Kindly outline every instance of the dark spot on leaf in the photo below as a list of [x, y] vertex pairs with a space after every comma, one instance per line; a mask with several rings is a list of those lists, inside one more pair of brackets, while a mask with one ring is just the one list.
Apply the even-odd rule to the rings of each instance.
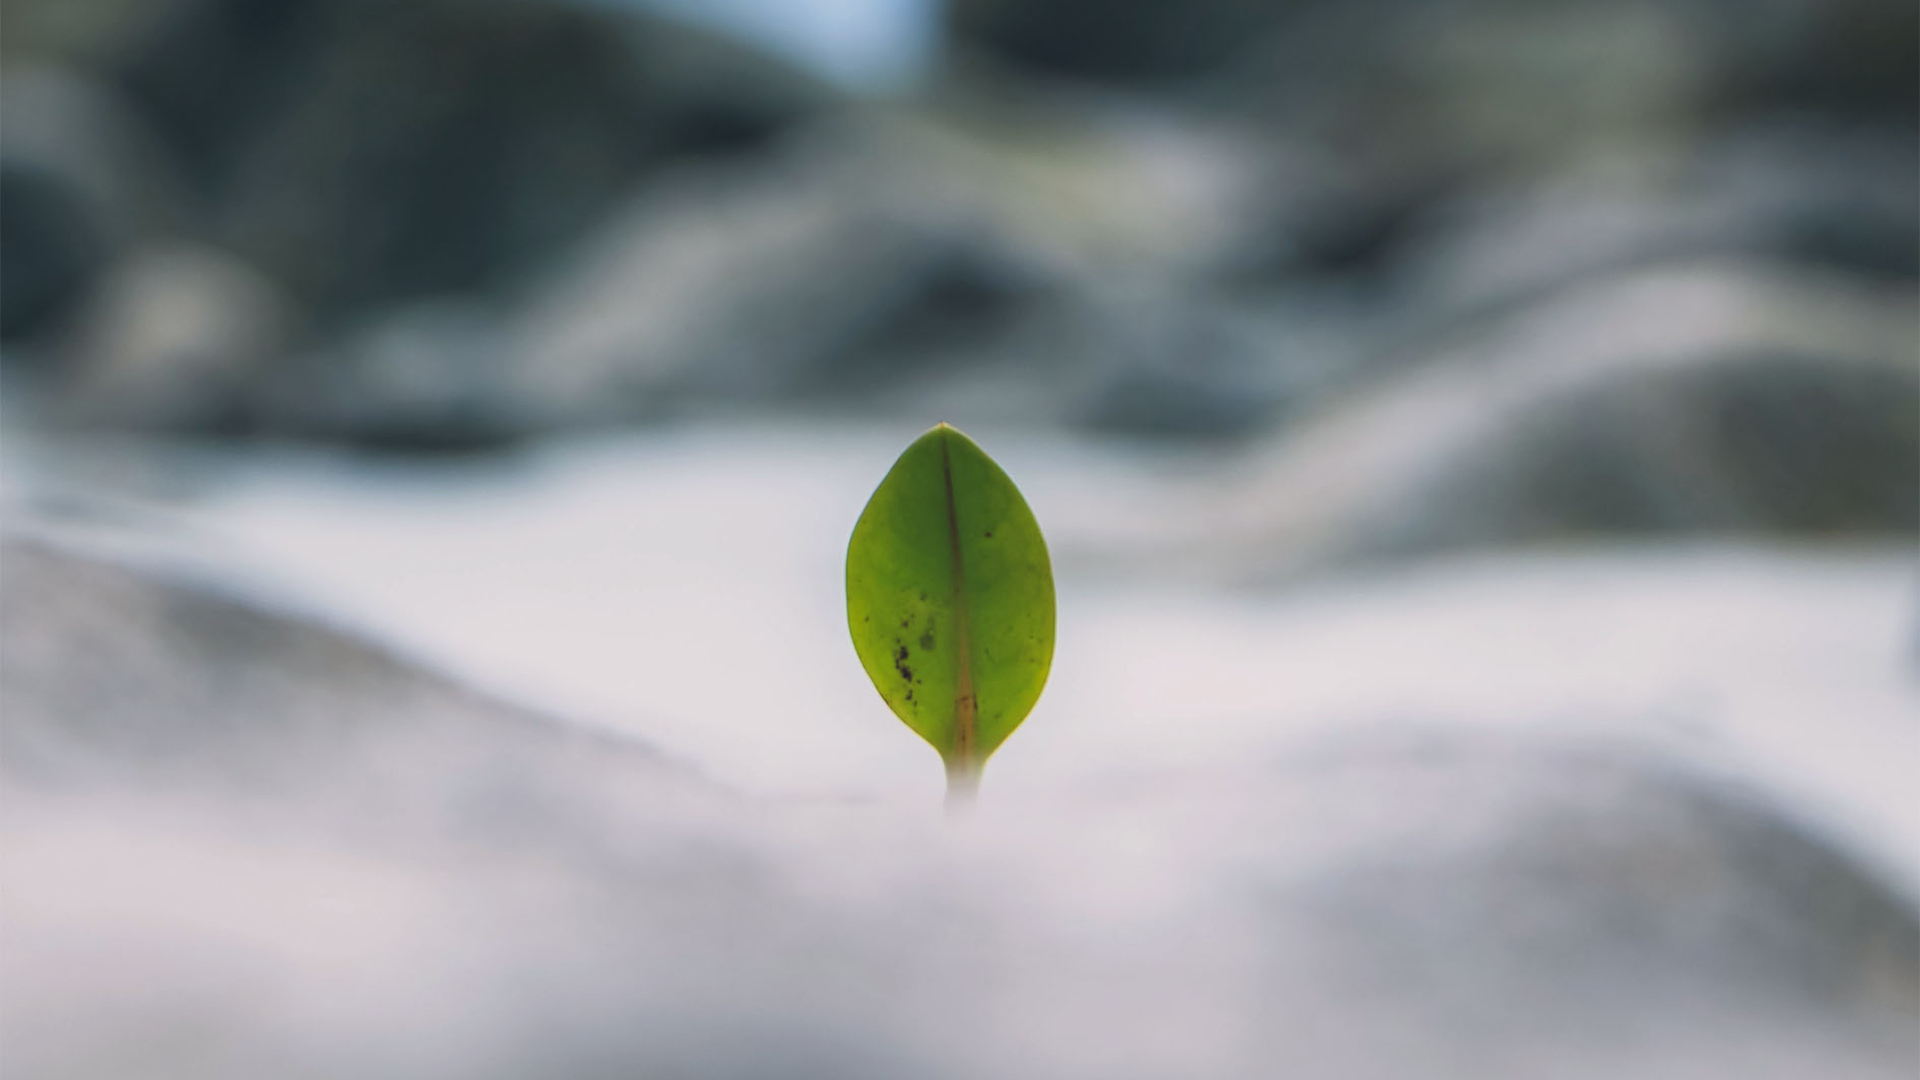
[[992, 531], [984, 531], [984, 538], [990, 539], [994, 536]]
[[895, 665], [902, 678], [910, 684], [913, 680], [913, 672], [906, 662], [910, 654], [907, 646], [902, 642], [894, 656]]
[[919, 594], [919, 598], [923, 603], [929, 599], [929, 594], [923, 591]]
[[929, 651], [933, 650], [935, 646], [934, 628], [930, 624], [919, 638], [919, 643], [922, 649]]
[[901, 629], [908, 629], [910, 626], [910, 619], [902, 619], [900, 625]]

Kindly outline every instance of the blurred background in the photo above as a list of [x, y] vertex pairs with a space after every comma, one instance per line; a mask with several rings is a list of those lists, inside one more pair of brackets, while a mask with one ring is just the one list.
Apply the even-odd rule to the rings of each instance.
[[[1888, 0], [9, 0], [0, 9], [0, 765], [12, 808], [2, 944], [14, 957], [4, 1017], [24, 1075], [1270, 1076], [1281, 1045], [1304, 1076], [1900, 1076], [1919, 1065], [1920, 639], [1913, 560], [1920, 508], [1920, 6]], [[971, 432], [1023, 487], [1053, 547], [1062, 620], [1050, 691], [988, 773], [984, 822], [956, 855], [936, 820], [938, 761], [885, 713], [845, 641], [840, 559], [864, 499], [913, 435], [943, 419]], [[1016, 879], [1048, 894], [1063, 923], [980, 898], [983, 944], [931, 946], [919, 923], [841, 925], [907, 896]], [[953, 1046], [919, 1006], [970, 986], [976, 1041]], [[1296, 875], [1283, 912], [1241, 910], [1252, 865]], [[612, 978], [587, 958], [639, 942], [635, 974]], [[561, 942], [524, 931], [563, 910], [585, 926]], [[1547, 819], [1554, 869], [1510, 831]], [[555, 906], [577, 889], [649, 917]], [[1166, 895], [1169, 878], [1225, 882], [1211, 899]], [[568, 852], [526, 882], [522, 849]], [[1284, 950], [1232, 936], [1291, 926]], [[1430, 876], [1367, 879], [1383, 857]], [[1410, 839], [1433, 821], [1466, 848]], [[801, 1018], [790, 990], [830, 982]], [[635, 853], [635, 829], [681, 854]]]

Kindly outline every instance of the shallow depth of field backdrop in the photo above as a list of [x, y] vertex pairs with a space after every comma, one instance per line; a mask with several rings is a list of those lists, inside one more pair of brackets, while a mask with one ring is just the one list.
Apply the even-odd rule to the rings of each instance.
[[[1905, 0], [4, 0], [0, 34], [0, 1065], [10, 1077], [1529, 1078], [1909, 1078], [1920, 1061], [1920, 303], [1920, 26]], [[873, 693], [846, 637], [842, 558], [855, 517], [897, 453], [937, 420], [971, 433], [1020, 483], [1052, 546], [1060, 641], [1047, 693], [989, 767], [976, 814], [944, 820], [939, 761]]]

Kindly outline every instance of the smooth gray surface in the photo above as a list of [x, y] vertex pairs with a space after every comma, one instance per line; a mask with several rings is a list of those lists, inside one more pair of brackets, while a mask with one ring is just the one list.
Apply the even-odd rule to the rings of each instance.
[[1920, 947], [1912, 904], [1760, 790], [1687, 767], [1628, 742], [1400, 725], [1316, 739], [1236, 768], [1173, 770], [1042, 796], [1012, 794], [957, 822], [880, 800], [736, 800], [623, 742], [579, 738], [463, 692], [340, 635], [36, 540], [5, 548], [5, 781], [4, 1017], [10, 1072], [21, 1076], [522, 1076], [526, 1075], [1172, 1077], [1356, 1077], [1896, 1077], [1910, 1068], [1920, 996]]

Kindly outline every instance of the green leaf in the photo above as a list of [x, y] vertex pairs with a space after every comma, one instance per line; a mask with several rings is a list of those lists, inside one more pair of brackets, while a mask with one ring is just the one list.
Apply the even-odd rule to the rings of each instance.
[[854, 645], [865, 670], [896, 715], [938, 751], [946, 765], [952, 796], [970, 794], [985, 761], [1029, 714], [1046, 681], [1054, 648], [1055, 600], [1048, 552], [1036, 521], [1012, 480], [976, 444], [951, 426], [940, 424], [909, 445], [877, 488], [855, 526], [847, 554], [848, 617]]

